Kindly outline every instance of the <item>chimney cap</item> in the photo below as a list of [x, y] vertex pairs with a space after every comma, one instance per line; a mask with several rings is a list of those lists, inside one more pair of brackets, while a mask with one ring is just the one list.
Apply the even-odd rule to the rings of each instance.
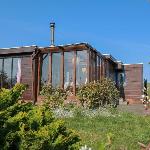
[[50, 27], [55, 27], [55, 22], [51, 22], [50, 25]]

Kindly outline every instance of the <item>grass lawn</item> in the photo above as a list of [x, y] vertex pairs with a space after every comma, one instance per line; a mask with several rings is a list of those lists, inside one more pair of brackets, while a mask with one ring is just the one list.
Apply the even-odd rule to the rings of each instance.
[[[99, 115], [95, 117], [90, 117], [84, 116], [79, 113], [74, 117], [66, 118], [62, 119], [65, 121], [67, 127], [68, 127], [77, 131], [80, 136], [82, 140], [83, 145], [87, 145], [93, 149], [91, 150], [102, 150], [103, 145], [110, 143], [105, 149], [120, 150], [125, 150], [123, 149], [132, 150], [136, 150], [140, 149], [138, 142], [143, 142], [141, 143], [148, 144], [150, 141], [150, 118], [149, 116], [145, 117], [127, 113], [125, 111], [124, 113], [120, 112], [115, 112], [114, 115], [109, 116], [105, 116]], [[110, 138], [111, 140], [107, 139]]]

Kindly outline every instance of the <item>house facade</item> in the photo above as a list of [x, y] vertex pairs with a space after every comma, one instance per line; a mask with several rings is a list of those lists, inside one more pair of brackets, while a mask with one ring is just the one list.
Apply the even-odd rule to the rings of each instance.
[[4, 49], [0, 49], [0, 88], [9, 88], [13, 87], [16, 83], [20, 83], [27, 84], [28, 88], [23, 96], [25, 100], [31, 100], [35, 103], [40, 101], [40, 90], [44, 84], [51, 83], [55, 87], [60, 87], [65, 89], [69, 89], [72, 97], [75, 98], [76, 92], [77, 87], [92, 81], [100, 80], [103, 78], [111, 78], [116, 84], [116, 85], [120, 91], [121, 95], [124, 99], [130, 103], [140, 103], [141, 96], [143, 93], [143, 64], [124, 64], [108, 54], [102, 54], [90, 45], [87, 43], [77, 43], [73, 44], [45, 47], [29, 46]]

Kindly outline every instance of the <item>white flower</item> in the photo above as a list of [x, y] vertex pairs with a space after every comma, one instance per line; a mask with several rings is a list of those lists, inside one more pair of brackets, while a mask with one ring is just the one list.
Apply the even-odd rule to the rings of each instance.
[[140, 96], [143, 98], [146, 96], [144, 95]]
[[92, 150], [92, 149], [87, 147], [87, 145], [83, 146], [82, 146], [80, 150]]

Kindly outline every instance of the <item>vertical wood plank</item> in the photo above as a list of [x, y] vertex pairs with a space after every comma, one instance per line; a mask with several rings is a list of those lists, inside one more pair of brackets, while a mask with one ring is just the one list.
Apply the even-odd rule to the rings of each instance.
[[[37, 79], [38, 81], [37, 75], [38, 77], [37, 71], [38, 73], [37, 68], [38, 70], [37, 65], [37, 58], [33, 58], [35, 59], [32, 59], [32, 80], [33, 78], [32, 83], [32, 94], [33, 92], [32, 97], [34, 105], [35, 104], [37, 100]], [[33, 56], [36, 54], [37, 50], [36, 48], [34, 52], [33, 51]]]
[[40, 93], [41, 87], [41, 77], [42, 73], [41, 75], [42, 69], [42, 55], [40, 53], [38, 60], [38, 91], [37, 91], [39, 96]]
[[13, 58], [10, 59], [12, 59], [11, 64], [11, 89], [12, 87], [12, 82], [13, 70]]
[[38, 82], [38, 56], [36, 56], [33, 60], [33, 58], [36, 54], [38, 50], [36, 47], [35, 49], [32, 56], [32, 80], [33, 78], [32, 85], [32, 94], [33, 92], [32, 96], [34, 105], [37, 101], [37, 94], [38, 90], [37, 92]]

